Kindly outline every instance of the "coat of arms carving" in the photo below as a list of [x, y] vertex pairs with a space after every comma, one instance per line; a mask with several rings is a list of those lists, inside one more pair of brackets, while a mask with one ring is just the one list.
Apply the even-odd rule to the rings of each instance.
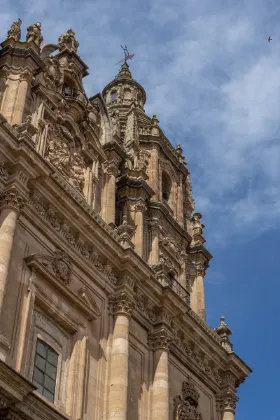
[[179, 395], [174, 398], [174, 412], [173, 419], [176, 420], [203, 420], [203, 419], [198, 409], [199, 396], [199, 392], [198, 392], [192, 379], [188, 375], [182, 385], [182, 395]]
[[54, 255], [52, 262], [52, 267], [55, 274], [57, 278], [61, 280], [64, 284], [69, 284], [71, 278], [72, 268], [72, 264], [69, 256], [63, 251], [58, 250]]

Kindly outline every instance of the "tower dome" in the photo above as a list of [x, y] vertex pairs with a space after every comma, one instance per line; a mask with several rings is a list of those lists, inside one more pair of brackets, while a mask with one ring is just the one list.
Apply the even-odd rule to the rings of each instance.
[[144, 89], [138, 82], [134, 80], [132, 76], [128, 65], [126, 61], [122, 65], [120, 71], [113, 81], [110, 82], [104, 89], [102, 93], [103, 97], [108, 108], [118, 107], [129, 108], [133, 102], [143, 109], [146, 101], [146, 93]]

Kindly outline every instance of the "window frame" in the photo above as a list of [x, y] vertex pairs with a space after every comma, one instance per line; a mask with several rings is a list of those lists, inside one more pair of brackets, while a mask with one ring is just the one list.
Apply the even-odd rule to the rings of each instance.
[[35, 362], [37, 343], [38, 339], [46, 344], [56, 352], [58, 356], [56, 377], [55, 388], [54, 400], [53, 402], [50, 400], [36, 389], [36, 393], [42, 398], [49, 403], [55, 406], [61, 406], [61, 402], [64, 405], [62, 397], [65, 393], [66, 389], [62, 389], [62, 377], [64, 373], [63, 362], [63, 345], [57, 342], [56, 339], [51, 336], [46, 332], [36, 325], [34, 325], [35, 329], [32, 335], [31, 353], [30, 357], [29, 368], [29, 379], [33, 384], [33, 378], [35, 366]]
[[[36, 343], [36, 347], [34, 361], [33, 371], [32, 378], [32, 382], [35, 386], [39, 385], [42, 389], [42, 392], [39, 391], [39, 387], [37, 387], [37, 391], [51, 402], [54, 403], [55, 399], [55, 395], [57, 383], [58, 360], [59, 355], [51, 346], [41, 339], [37, 337]], [[45, 377], [47, 377], [54, 382], [54, 392], [51, 392], [50, 389], [45, 386]], [[43, 382], [42, 384], [35, 379], [35, 370], [39, 371], [43, 376]], [[46, 366], [47, 362], [52, 368], [55, 368], [54, 378], [51, 377], [47, 371]], [[48, 356], [49, 350], [56, 355], [56, 364], [54, 364], [49, 360]], [[42, 370], [40, 366], [36, 362], [37, 356], [42, 359], [43, 359], [45, 363], [44, 370]], [[39, 343], [45, 348], [46, 356], [44, 356], [38, 351]], [[50, 395], [53, 395], [53, 399], [48, 398], [44, 393], [45, 389]]]

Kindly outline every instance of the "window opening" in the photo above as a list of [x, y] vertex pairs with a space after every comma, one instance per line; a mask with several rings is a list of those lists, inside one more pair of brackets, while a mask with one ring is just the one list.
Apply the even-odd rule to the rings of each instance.
[[58, 358], [58, 354], [49, 346], [44, 342], [38, 339], [37, 341], [35, 358], [33, 376], [32, 383], [37, 387], [37, 391], [43, 395], [52, 402], [54, 402], [55, 391], [57, 370]]

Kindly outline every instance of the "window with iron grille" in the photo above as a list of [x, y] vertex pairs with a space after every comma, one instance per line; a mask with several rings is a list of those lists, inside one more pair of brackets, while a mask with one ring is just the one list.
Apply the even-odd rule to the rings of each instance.
[[52, 402], [54, 402], [55, 391], [57, 370], [58, 359], [58, 355], [51, 347], [41, 340], [38, 339], [37, 341], [35, 357], [33, 376], [33, 384], [37, 387], [37, 391], [43, 395]]

